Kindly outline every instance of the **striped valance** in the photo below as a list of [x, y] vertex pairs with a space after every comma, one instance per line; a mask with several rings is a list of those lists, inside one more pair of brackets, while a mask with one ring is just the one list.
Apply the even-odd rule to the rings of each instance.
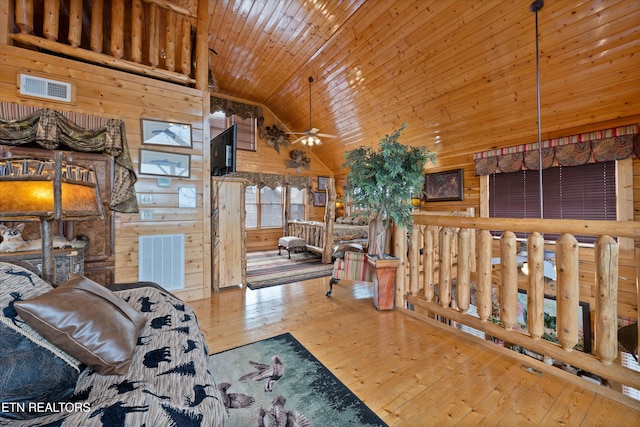
[[16, 146], [33, 143], [45, 149], [67, 149], [83, 152], [99, 152], [113, 157], [115, 162], [113, 190], [110, 196], [110, 208], [115, 211], [130, 213], [138, 212], [138, 208], [134, 185], [137, 179], [128, 150], [125, 126], [123, 120], [99, 117], [79, 113], [65, 112], [17, 104], [0, 102], [0, 144]]
[[[552, 139], [542, 141], [542, 168], [544, 169], [555, 166], [572, 166], [590, 163], [625, 159], [633, 155], [640, 157], [639, 125], [634, 125], [627, 126]], [[518, 171], [524, 169], [539, 170], [539, 159], [538, 142], [482, 152], [474, 154], [476, 175], [489, 175], [494, 173]]]
[[251, 172], [234, 172], [232, 176], [245, 179], [246, 185], [255, 185], [260, 188], [264, 187], [275, 188], [289, 184], [293, 187], [301, 190], [305, 189], [312, 190], [313, 178], [305, 176], [297, 176], [274, 174]]

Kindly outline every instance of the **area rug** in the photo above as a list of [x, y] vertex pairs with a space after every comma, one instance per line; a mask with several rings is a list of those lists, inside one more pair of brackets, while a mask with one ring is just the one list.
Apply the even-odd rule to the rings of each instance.
[[312, 426], [316, 427], [333, 426], [387, 426], [384, 422], [360, 400], [301, 344], [289, 332], [278, 336], [212, 355], [209, 360], [209, 367], [223, 395], [229, 416], [227, 425], [236, 427], [247, 426]]
[[287, 250], [283, 250], [279, 256], [277, 250], [261, 251], [247, 253], [247, 286], [253, 290], [266, 287], [301, 281], [322, 277], [330, 276], [333, 270], [333, 264], [322, 264], [320, 256], [307, 252], [291, 253], [291, 259], [288, 258]]

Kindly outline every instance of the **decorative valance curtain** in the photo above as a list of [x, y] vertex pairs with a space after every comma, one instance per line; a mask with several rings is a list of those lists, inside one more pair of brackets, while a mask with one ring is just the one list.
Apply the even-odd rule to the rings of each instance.
[[254, 105], [250, 105], [227, 99], [210, 96], [210, 112], [220, 111], [224, 112], [226, 116], [237, 115], [243, 119], [254, 118], [258, 118], [261, 114], [260, 108]]
[[[574, 166], [589, 163], [601, 162], [625, 159], [634, 154], [640, 158], [639, 125], [628, 126], [610, 129], [553, 139], [542, 141], [542, 168], [544, 169], [555, 166]], [[503, 172], [514, 172], [524, 169], [539, 170], [539, 161], [538, 142], [478, 153], [474, 154], [476, 175], [487, 175]]]
[[311, 190], [312, 188], [313, 181], [312, 177], [260, 173], [248, 172], [236, 172], [232, 176], [245, 179], [246, 186], [251, 186], [255, 185], [261, 188], [265, 186], [274, 189], [279, 186], [289, 185], [300, 190], [307, 189]]
[[0, 144], [16, 146], [31, 143], [35, 143], [43, 148], [53, 150], [65, 146], [74, 151], [103, 153], [115, 159], [113, 191], [109, 203], [111, 210], [127, 213], [138, 213], [138, 208], [134, 185], [137, 179], [128, 150], [125, 127], [123, 120], [104, 118], [77, 113], [63, 112], [47, 109], [8, 103], [0, 103]]

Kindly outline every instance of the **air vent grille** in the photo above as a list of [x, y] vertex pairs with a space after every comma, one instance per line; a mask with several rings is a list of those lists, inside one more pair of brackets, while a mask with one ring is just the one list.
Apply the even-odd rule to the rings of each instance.
[[26, 74], [20, 74], [20, 94], [30, 96], [65, 102], [71, 102], [71, 84], [66, 82], [57, 81]]

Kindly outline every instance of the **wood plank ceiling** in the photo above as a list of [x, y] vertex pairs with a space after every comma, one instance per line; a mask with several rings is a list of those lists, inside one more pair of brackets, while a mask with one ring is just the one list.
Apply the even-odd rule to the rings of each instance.
[[[408, 144], [423, 145], [437, 152], [441, 162], [446, 157], [537, 140], [535, 14], [529, 10], [530, 1], [473, 0], [369, 0], [324, 1], [320, 0], [210, 0], [209, 47], [218, 53], [211, 56], [211, 67], [221, 93], [262, 103], [275, 113], [291, 132], [309, 129], [309, 75], [315, 80], [312, 86], [312, 122], [321, 132], [338, 135], [337, 139], [323, 139], [323, 144], [312, 150], [334, 173], [340, 169], [344, 152], [360, 145], [373, 145], [404, 122], [410, 124], [401, 141]], [[541, 123], [544, 134], [625, 118], [638, 120], [640, 113], [640, 2], [635, 0], [577, 1], [547, 0], [538, 15], [540, 39]]]

